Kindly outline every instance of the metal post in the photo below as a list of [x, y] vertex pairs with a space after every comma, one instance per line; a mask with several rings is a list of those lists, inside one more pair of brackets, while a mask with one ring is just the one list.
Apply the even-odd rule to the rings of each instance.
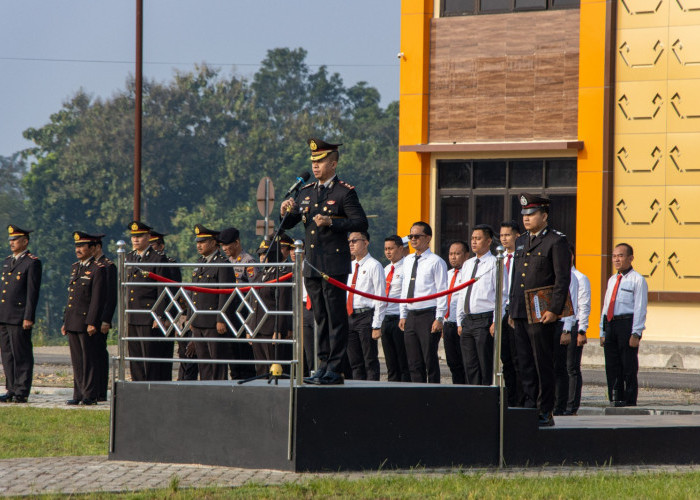
[[495, 347], [494, 352], [494, 364], [493, 385], [499, 386], [499, 468], [503, 468], [505, 464], [504, 455], [504, 420], [506, 403], [504, 399], [504, 388], [501, 357], [503, 298], [503, 280], [504, 258], [505, 248], [498, 245], [497, 250], [496, 271], [497, 269], [496, 286], [495, 325], [494, 343]]
[[126, 254], [126, 243], [122, 240], [117, 241], [118, 269], [118, 346], [119, 364], [118, 369], [119, 373], [118, 380], [125, 381], [125, 369], [126, 341], [121, 340], [128, 335], [126, 330], [127, 326], [125, 310], [126, 308], [126, 291], [122, 285], [126, 280], [125, 260]]
[[296, 357], [297, 361], [296, 381], [298, 385], [302, 385], [303, 381], [304, 354], [303, 345], [303, 309], [304, 311], [302, 282], [303, 278], [302, 266], [303, 260], [303, 243], [299, 240], [295, 240], [295, 259], [293, 272], [295, 281], [293, 306], [294, 318], [294, 337], [296, 340]]
[[270, 212], [269, 207], [270, 202], [269, 195], [270, 179], [266, 177], [265, 180], [265, 199], [264, 204], [265, 202], [264, 219], [264, 240], [269, 234], [269, 216]]
[[135, 132], [134, 155], [134, 189], [133, 212], [134, 220], [140, 220], [141, 197], [141, 170], [142, 128], [142, 83], [143, 61], [143, 0], [136, 0], [136, 52], [134, 92], [135, 94]]

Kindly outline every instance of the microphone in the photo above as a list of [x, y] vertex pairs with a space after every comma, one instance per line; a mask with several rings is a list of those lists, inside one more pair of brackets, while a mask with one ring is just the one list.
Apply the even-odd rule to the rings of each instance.
[[302, 174], [302, 175], [297, 177], [297, 181], [292, 185], [284, 196], [283, 199], [287, 198], [294, 193], [303, 185], [308, 181], [310, 177], [310, 173], [307, 171]]

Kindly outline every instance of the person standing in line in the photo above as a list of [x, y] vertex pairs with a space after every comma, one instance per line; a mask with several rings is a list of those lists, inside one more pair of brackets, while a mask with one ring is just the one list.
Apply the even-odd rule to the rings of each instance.
[[[556, 323], [565, 306], [571, 276], [568, 243], [564, 235], [548, 227], [550, 199], [523, 192], [520, 199], [523, 224], [527, 232], [516, 240], [513, 280], [510, 293], [509, 320], [514, 327], [518, 361], [524, 395], [524, 406], [538, 409], [538, 426], [554, 426], [553, 412], [555, 393], [553, 346], [557, 336]], [[553, 286], [549, 310], [545, 311], [538, 323], [528, 323], [525, 291], [546, 286]]]
[[576, 415], [580, 405], [582, 388], [581, 361], [583, 347], [587, 342], [586, 333], [588, 326], [591, 304], [591, 289], [588, 277], [575, 268], [575, 253], [573, 247], [570, 247], [572, 262], [572, 273], [576, 277], [578, 285], [578, 291], [575, 298], [572, 294], [572, 300], [576, 314], [576, 321], [568, 332], [570, 336], [567, 347], [568, 402], [564, 415], [569, 416]]
[[32, 231], [10, 224], [8, 228], [10, 250], [12, 254], [5, 258], [2, 269], [0, 308], [0, 351], [5, 378], [6, 393], [0, 396], [0, 402], [5, 403], [9, 402], [26, 403], [30, 393], [33, 377], [34, 358], [31, 337], [42, 278], [42, 262], [28, 250], [29, 235]]
[[[438, 348], [447, 307], [446, 296], [413, 303], [401, 303], [399, 327], [405, 334], [405, 344], [412, 382], [428, 383], [440, 383], [440, 374]], [[447, 290], [447, 267], [445, 261], [431, 251], [429, 247], [432, 236], [432, 230], [429, 224], [421, 221], [413, 223], [408, 237], [415, 252], [404, 258], [404, 270], [405, 276], [402, 286], [401, 299], [423, 297]]]
[[613, 265], [617, 272], [608, 281], [600, 324], [600, 342], [604, 349], [606, 374], [609, 399], [613, 406], [636, 406], [638, 391], [637, 373], [638, 369], [638, 351], [646, 319], [648, 295], [648, 287], [644, 277], [631, 267], [634, 259], [633, 248], [625, 243], [619, 243], [613, 250], [612, 257]]
[[68, 290], [69, 295], [64, 315], [64, 322], [61, 328], [61, 333], [68, 338], [74, 380], [72, 399], [66, 401], [66, 405], [97, 405], [100, 389], [100, 366], [102, 357], [100, 350], [101, 344], [99, 339], [104, 307], [108, 293], [108, 283], [107, 272], [104, 266], [94, 259], [97, 242], [102, 236], [92, 235], [77, 230], [73, 235], [77, 260], [72, 266]]
[[567, 373], [567, 353], [571, 338], [570, 334], [576, 322], [576, 316], [578, 289], [578, 281], [572, 270], [570, 279], [569, 292], [572, 302], [572, 308], [573, 314], [569, 316], [561, 318], [557, 323], [557, 330], [558, 334], [555, 338], [553, 347], [554, 357], [555, 387], [555, 401], [553, 415], [558, 416], [565, 416], [567, 407], [569, 391], [569, 381]]
[[113, 261], [108, 258], [103, 252], [102, 238], [104, 238], [105, 234], [98, 234], [96, 242], [94, 259], [105, 268], [106, 284], [106, 296], [101, 321], [100, 331], [96, 336], [96, 340], [98, 345], [97, 350], [99, 359], [98, 370], [99, 377], [98, 388], [99, 388], [98, 401], [106, 401], [109, 382], [109, 354], [107, 348], [107, 340], [109, 332], [112, 326], [113, 317], [117, 304], [118, 287], [117, 272], [117, 268]]
[[457, 318], [461, 349], [466, 376], [466, 383], [470, 385], [491, 385], [493, 378], [493, 358], [495, 321], [502, 318], [495, 318], [496, 290], [496, 258], [490, 251], [493, 238], [493, 230], [489, 225], [479, 224], [474, 227], [471, 238], [471, 248], [475, 256], [467, 260], [462, 267], [462, 282], [477, 278], [477, 282], [458, 293], [458, 303]]
[[[462, 351], [460, 345], [460, 336], [458, 332], [457, 311], [460, 306], [458, 299], [459, 293], [447, 295], [447, 310], [443, 327], [443, 342], [445, 353], [446, 361], [451, 373], [453, 384], [466, 384], [466, 373], [462, 358]], [[463, 277], [460, 271], [467, 258], [469, 252], [467, 243], [463, 241], [454, 241], [449, 248], [449, 263], [451, 267], [447, 275], [447, 281], [449, 284], [449, 288], [454, 288], [463, 282]]]
[[[352, 292], [348, 292], [346, 305], [349, 321], [349, 332], [347, 352], [352, 371], [353, 380], [371, 380], [378, 381], [380, 376], [380, 369], [378, 357], [378, 340], [381, 335], [381, 328], [386, 309], [386, 303], [381, 301], [366, 298]], [[380, 263], [370, 255], [368, 250], [370, 239], [369, 232], [352, 232], [348, 237], [350, 252], [354, 259], [353, 263], [353, 273], [349, 275], [347, 285], [354, 289], [375, 295], [382, 296], [385, 290], [385, 279], [384, 270]]]
[[[398, 303], [388, 302], [381, 330], [381, 339], [387, 372], [389, 382], [411, 382], [404, 340], [404, 333], [399, 327], [399, 316], [400, 308]], [[385, 254], [390, 263], [384, 268], [386, 279], [384, 295], [390, 298], [400, 298], [403, 280], [403, 266], [404, 260], [403, 243], [401, 237], [396, 234], [385, 238], [384, 248]]]
[[505, 384], [507, 390], [508, 406], [514, 407], [522, 406], [523, 398], [523, 393], [518, 370], [514, 331], [508, 322], [510, 289], [513, 277], [513, 263], [516, 239], [520, 236], [520, 230], [518, 224], [514, 221], [505, 221], [501, 223], [499, 238], [501, 243], [505, 250], [504, 263], [503, 296], [505, 300], [504, 316], [502, 320], [501, 353], [502, 370]]

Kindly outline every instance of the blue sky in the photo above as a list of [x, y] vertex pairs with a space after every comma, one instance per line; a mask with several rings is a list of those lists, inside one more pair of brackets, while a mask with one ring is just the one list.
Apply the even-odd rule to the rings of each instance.
[[[269, 49], [280, 47], [301, 48], [308, 50], [307, 63], [311, 65], [326, 64], [331, 71], [340, 73], [347, 86], [365, 80], [380, 91], [383, 105], [399, 97], [399, 64], [400, 0], [144, 0], [144, 77], [161, 81], [169, 79], [174, 69], [189, 70], [196, 63], [204, 62], [221, 68], [224, 74], [252, 75]], [[0, 3], [0, 155], [7, 156], [30, 145], [22, 136], [23, 129], [45, 125], [65, 100], [81, 88], [93, 95], [107, 97], [124, 86], [128, 75], [134, 72], [135, 34], [135, 0], [8, 0]]]

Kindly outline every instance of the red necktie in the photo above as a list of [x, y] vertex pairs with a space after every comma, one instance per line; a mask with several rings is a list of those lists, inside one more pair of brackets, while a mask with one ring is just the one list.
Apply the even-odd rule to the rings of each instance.
[[615, 285], [614, 287], [606, 316], [608, 321], [612, 321], [614, 314], [614, 307], [617, 294], [620, 283], [622, 278], [622, 274], [618, 273]]
[[[354, 293], [350, 292], [347, 298], [346, 310], [348, 315], [352, 314], [354, 309], [353, 305], [354, 299]], [[358, 272], [359, 268], [359, 263], [356, 262], [355, 270], [353, 276], [351, 287], [354, 289], [357, 281]]]
[[386, 278], [386, 291], [385, 295], [388, 297], [390, 293], [391, 285], [393, 279], [394, 271], [394, 265], [392, 265], [390, 269], [390, 271]]
[[[450, 314], [450, 307], [452, 294], [451, 292], [448, 296], [447, 301], [447, 311], [445, 315], [445, 319], [448, 319]], [[449, 287], [451, 289], [453, 288], [459, 271], [458, 269], [455, 269]]]
[[507, 256], [506, 265], [506, 270], [508, 274], [510, 271], [510, 262], [513, 255], [512, 254], [508, 254]]
[[310, 297], [311, 296], [307, 295], [306, 304], [306, 308], [307, 310], [311, 310], [312, 306]]

